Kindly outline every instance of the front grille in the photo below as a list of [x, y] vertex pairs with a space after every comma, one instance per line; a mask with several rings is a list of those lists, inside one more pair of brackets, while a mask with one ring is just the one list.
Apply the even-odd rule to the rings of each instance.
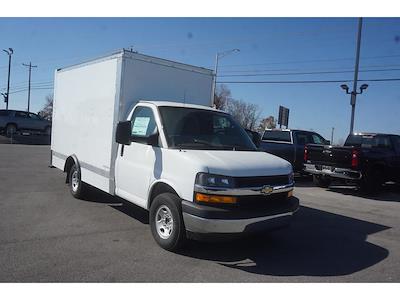
[[278, 194], [264, 195], [246, 196], [242, 196], [238, 197], [238, 202], [236, 206], [243, 209], [273, 209], [281, 207], [286, 205], [288, 200], [287, 193], [276, 193]]
[[247, 177], [236, 177], [234, 178], [235, 182], [235, 187], [239, 188], [252, 187], [260, 187], [266, 185], [276, 186], [285, 185], [289, 183], [289, 176], [287, 175], [280, 175], [276, 176], [269, 176]]

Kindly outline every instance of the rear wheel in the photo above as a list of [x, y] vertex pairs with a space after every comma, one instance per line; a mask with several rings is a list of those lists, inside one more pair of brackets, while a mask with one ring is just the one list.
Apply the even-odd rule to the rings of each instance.
[[152, 234], [156, 242], [163, 248], [169, 251], [175, 251], [182, 247], [186, 239], [186, 232], [182, 216], [179, 197], [171, 193], [164, 193], [156, 196], [150, 207], [150, 225]]
[[314, 175], [313, 177], [313, 181], [318, 187], [327, 188], [331, 183], [331, 178], [328, 177], [323, 175]]
[[69, 181], [69, 185], [70, 191], [73, 196], [78, 199], [82, 199], [84, 194], [85, 188], [85, 184], [82, 182], [81, 177], [81, 173], [79, 168], [75, 163], [71, 168], [68, 175]]
[[8, 124], [6, 127], [6, 136], [9, 137], [10, 137], [16, 133], [17, 129], [16, 125], [14, 124]]

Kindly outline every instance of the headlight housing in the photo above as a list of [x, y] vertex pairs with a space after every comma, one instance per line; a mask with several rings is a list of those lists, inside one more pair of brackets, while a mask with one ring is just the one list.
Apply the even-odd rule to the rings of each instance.
[[195, 183], [202, 186], [209, 187], [234, 188], [234, 180], [233, 178], [228, 176], [218, 175], [206, 173], [198, 173], [196, 177], [196, 179]]

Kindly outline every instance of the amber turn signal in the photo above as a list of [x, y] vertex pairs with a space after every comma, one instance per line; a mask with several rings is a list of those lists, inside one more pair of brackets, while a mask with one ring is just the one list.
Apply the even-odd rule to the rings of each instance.
[[207, 203], [219, 203], [234, 204], [237, 202], [237, 198], [236, 197], [228, 196], [210, 195], [208, 194], [196, 193], [195, 196], [196, 201], [202, 203], [200, 202]]
[[293, 190], [292, 190], [288, 192], [288, 197], [292, 197], [293, 195]]

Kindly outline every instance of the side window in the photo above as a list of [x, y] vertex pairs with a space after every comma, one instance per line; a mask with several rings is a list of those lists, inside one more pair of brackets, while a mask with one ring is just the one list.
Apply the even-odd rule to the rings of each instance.
[[301, 132], [297, 132], [296, 134], [297, 144], [300, 145], [304, 145], [311, 142], [309, 140], [309, 135], [306, 133]]
[[36, 120], [40, 120], [40, 119], [37, 115], [33, 113], [29, 113], [29, 118]]
[[389, 136], [376, 136], [374, 139], [373, 147], [384, 149], [392, 149], [392, 145]]
[[325, 142], [325, 140], [320, 136], [316, 134], [311, 134], [311, 143], [318, 144], [324, 144]]
[[151, 108], [142, 106], [140, 106], [135, 109], [131, 119], [132, 125], [132, 135], [147, 137], [154, 133], [154, 132], [156, 128], [156, 124], [153, 112]]
[[15, 117], [22, 118], [26, 118], [28, 117], [28, 113], [19, 111], [15, 112]]

